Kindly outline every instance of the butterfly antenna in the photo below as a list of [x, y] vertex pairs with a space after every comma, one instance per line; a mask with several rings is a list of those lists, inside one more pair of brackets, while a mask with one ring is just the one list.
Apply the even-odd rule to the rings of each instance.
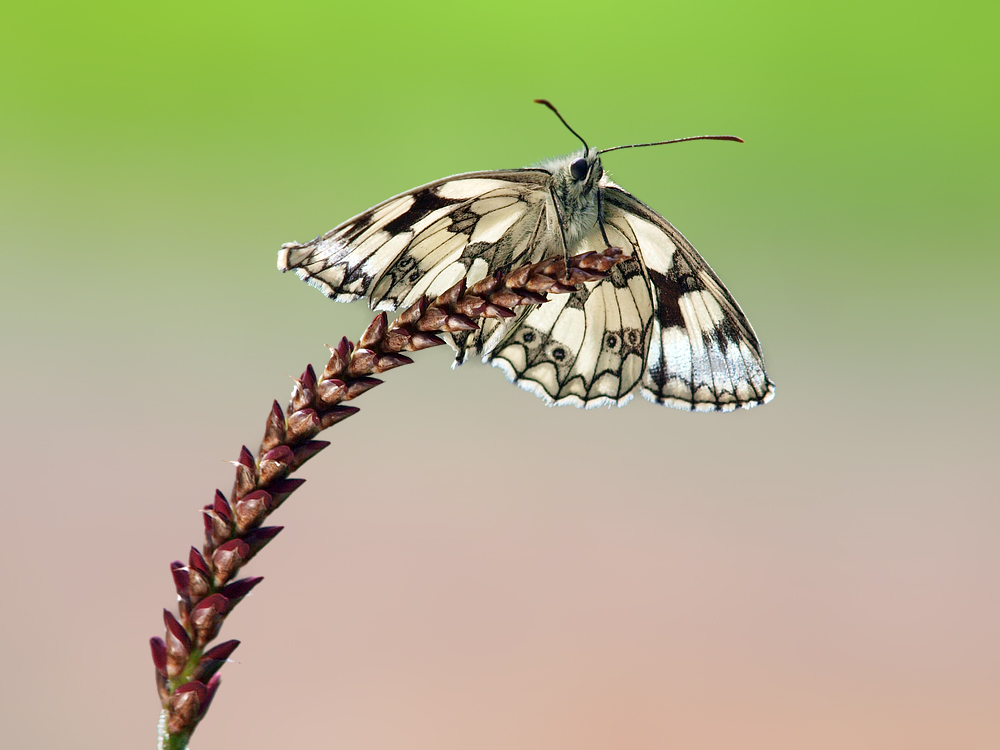
[[569, 131], [575, 135], [583, 144], [586, 152], [589, 152], [589, 147], [586, 142], [567, 122], [552, 103], [545, 99], [536, 99], [534, 102], [545, 106], [555, 113], [556, 115]]
[[598, 151], [598, 155], [613, 151], [630, 148], [663, 145], [674, 143], [697, 140], [720, 140], [733, 141], [743, 143], [743, 139], [736, 136], [728, 135], [701, 135], [656, 142], [625, 145], [607, 148]]

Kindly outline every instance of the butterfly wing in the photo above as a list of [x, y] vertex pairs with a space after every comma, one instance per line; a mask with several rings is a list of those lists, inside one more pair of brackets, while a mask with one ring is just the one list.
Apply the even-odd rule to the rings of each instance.
[[[638, 385], [647, 399], [674, 407], [700, 411], [729, 410], [768, 402], [775, 388], [764, 372], [759, 342], [738, 305], [702, 257], [670, 223], [629, 194], [611, 183], [602, 186], [604, 226], [609, 241], [633, 255], [613, 268], [610, 278], [526, 311], [504, 324], [490, 321], [478, 332], [450, 337], [460, 362], [472, 347], [515, 382], [552, 403], [590, 407], [626, 403]], [[279, 270], [291, 270], [338, 302], [368, 297], [372, 309], [390, 310], [411, 304], [423, 294], [438, 295], [464, 277], [471, 284], [494, 272], [561, 253], [549, 187], [552, 175], [542, 168], [469, 173], [433, 182], [385, 201], [306, 244], [287, 243], [279, 253]], [[604, 248], [605, 242], [597, 225], [570, 249], [571, 254]]]
[[730, 411], [737, 408], [748, 408], [770, 401], [774, 394], [774, 385], [765, 373], [760, 344], [744, 314], [712, 269], [680, 232], [661, 216], [628, 193], [615, 186], [603, 187], [606, 222], [624, 236], [644, 265], [653, 297], [654, 316], [646, 369], [641, 384], [642, 394], [649, 400], [677, 408], [699, 411]]
[[546, 245], [538, 240], [548, 224], [546, 210], [550, 173], [537, 169], [517, 169], [463, 174], [430, 183], [384, 201], [304, 245], [288, 242], [279, 253], [278, 268], [282, 271], [295, 270], [299, 276], [337, 301], [352, 301], [367, 295], [373, 310], [389, 310], [410, 305], [423, 294], [438, 295], [464, 277], [472, 284], [497, 270], [540, 260]]
[[[510, 381], [539, 396], [551, 405], [572, 405], [589, 408], [605, 405], [623, 405], [629, 400], [643, 375], [653, 316], [649, 287], [639, 260], [634, 257], [619, 262], [606, 280], [585, 284], [583, 289], [571, 294], [553, 296], [546, 304], [530, 309], [519, 323], [511, 326], [493, 350], [485, 353], [484, 360], [503, 370]], [[586, 250], [574, 248], [573, 253]]]
[[[638, 386], [647, 399], [676, 408], [700, 411], [727, 411], [768, 402], [775, 391], [764, 370], [759, 343], [741, 309], [703, 258], [669, 222], [626, 192], [612, 185], [603, 187], [604, 223], [609, 242], [632, 255], [614, 268], [609, 279], [585, 285], [582, 291], [554, 298], [510, 323], [495, 347], [484, 349], [484, 360], [503, 370], [509, 379], [554, 405], [569, 404], [586, 407], [626, 403]], [[571, 252], [601, 249], [605, 243], [597, 226]]]

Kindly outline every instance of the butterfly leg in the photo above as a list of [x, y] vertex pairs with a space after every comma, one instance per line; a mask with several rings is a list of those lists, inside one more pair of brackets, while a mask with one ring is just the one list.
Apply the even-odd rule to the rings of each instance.
[[601, 189], [597, 188], [598, 224], [606, 247], [610, 249], [611, 243], [606, 232], [603, 219], [603, 198]]
[[559, 203], [553, 195], [553, 204], [559, 225], [566, 272], [565, 280], [568, 281], [570, 276], [569, 255], [563, 218], [559, 207]]

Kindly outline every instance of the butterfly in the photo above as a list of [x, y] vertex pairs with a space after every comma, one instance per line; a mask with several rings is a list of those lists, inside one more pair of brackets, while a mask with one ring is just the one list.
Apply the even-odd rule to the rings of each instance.
[[529, 168], [465, 173], [432, 182], [388, 199], [305, 244], [286, 243], [279, 252], [278, 269], [292, 271], [336, 301], [351, 301], [367, 297], [373, 310], [405, 309], [422, 295], [439, 295], [464, 277], [470, 285], [494, 273], [555, 256], [568, 256], [612, 246], [622, 248], [628, 257], [614, 266], [608, 279], [588, 283], [575, 293], [555, 296], [544, 304], [523, 308], [517, 316], [502, 321], [485, 320], [479, 331], [448, 335], [460, 365], [472, 351], [504, 372], [509, 380], [552, 404], [588, 407], [626, 404], [637, 390], [653, 402], [692, 411], [729, 411], [770, 402], [775, 388], [764, 369], [761, 346], [742, 310], [705, 260], [671, 223], [607, 178], [600, 155], [619, 149], [703, 139], [743, 141], [733, 136], [701, 136], [593, 150], [547, 100], [535, 100], [548, 107], [583, 144], [583, 150]]

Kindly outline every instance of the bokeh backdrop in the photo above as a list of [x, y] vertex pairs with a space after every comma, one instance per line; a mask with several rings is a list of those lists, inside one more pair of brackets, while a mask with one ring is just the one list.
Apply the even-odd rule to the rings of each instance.
[[711, 132], [737, 133], [746, 145], [707, 142], [615, 153], [604, 161], [613, 178], [675, 223], [712, 263], [756, 327], [778, 392], [770, 406], [732, 415], [683, 414], [638, 400], [621, 410], [550, 409], [482, 365], [449, 370], [447, 352], [426, 352], [358, 402], [360, 414], [325, 435], [335, 444], [300, 473], [309, 481], [273, 519], [287, 529], [248, 570], [267, 579], [228, 621], [223, 636], [242, 640], [195, 747], [498, 748], [964, 748], [1000, 748], [998, 405], [998, 13], [996, 4], [899, 2], [531, 3], [17, 3], [5, 8], [0, 33], [0, 185], [3, 501], [0, 726], [9, 747], [153, 747], [158, 710], [147, 638], [162, 634], [161, 607], [174, 606], [168, 564], [201, 539], [200, 509], [217, 486], [228, 490], [240, 444], [257, 445], [271, 399], [286, 400], [293, 376], [341, 336], [357, 337], [372, 315], [362, 306], [337, 305], [274, 266], [281, 242], [309, 239], [394, 193], [455, 172], [520, 166], [576, 148], [576, 140], [532, 98], [547, 97], [597, 147]]

